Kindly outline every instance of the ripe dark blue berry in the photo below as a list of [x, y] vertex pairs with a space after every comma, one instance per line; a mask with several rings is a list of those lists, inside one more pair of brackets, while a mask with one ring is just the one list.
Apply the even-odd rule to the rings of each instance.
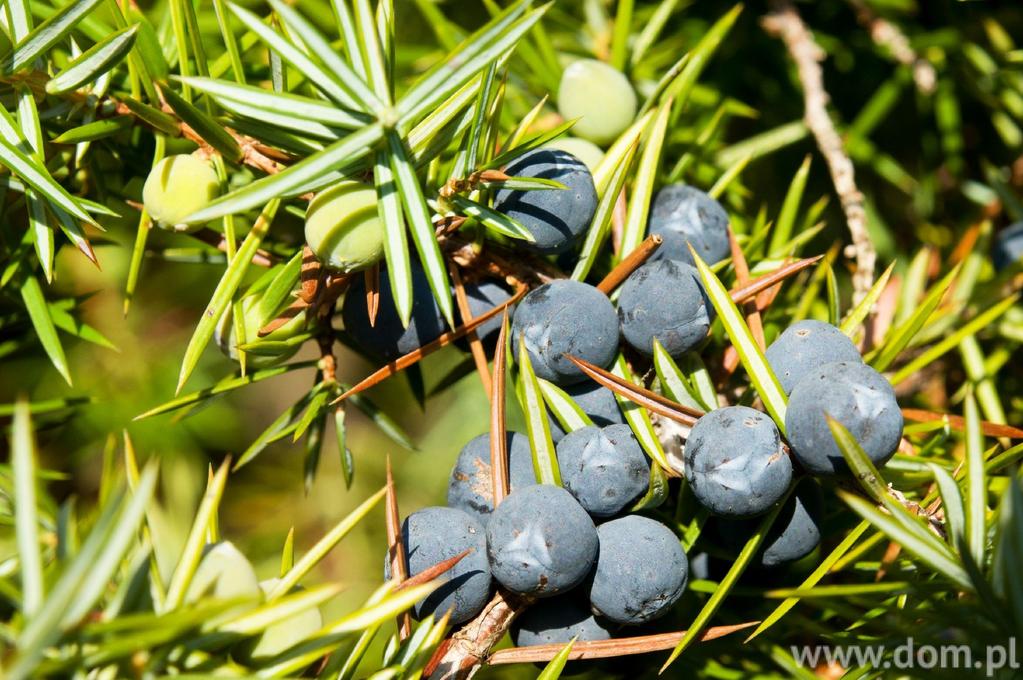
[[595, 613], [617, 623], [634, 625], [645, 623], [665, 614], [683, 593], [688, 577], [688, 561], [677, 537], [664, 524], [635, 514], [601, 524], [598, 530], [600, 549], [590, 591], [590, 602]]
[[[821, 537], [820, 522], [822, 500], [819, 486], [812, 479], [804, 478], [780, 510], [762, 543], [756, 559], [762, 567], [773, 568], [797, 561], [808, 555], [819, 545]], [[721, 519], [717, 525], [724, 545], [735, 551], [741, 550], [757, 527], [759, 519], [726, 521]]]
[[527, 294], [517, 306], [512, 327], [512, 341], [517, 355], [519, 337], [523, 338], [536, 375], [559, 385], [566, 385], [582, 381], [587, 376], [563, 355], [569, 354], [605, 368], [611, 364], [617, 353], [619, 340], [618, 317], [609, 299], [593, 286], [572, 280], [556, 280], [538, 287]]
[[557, 455], [563, 484], [593, 517], [609, 517], [617, 514], [630, 503], [646, 491], [649, 483], [650, 467], [642, 448], [628, 425], [617, 424], [602, 428], [590, 426], [569, 433], [557, 444]]
[[1007, 227], [996, 234], [993, 246], [993, 261], [996, 269], [1001, 270], [1019, 262], [1023, 256], [1023, 220]]
[[815, 475], [833, 475], [849, 470], [825, 419], [826, 413], [846, 427], [876, 466], [883, 465], [896, 451], [902, 436], [903, 418], [891, 385], [879, 372], [860, 362], [837, 362], [826, 364], [807, 374], [793, 389], [789, 400], [786, 418], [787, 437], [793, 454], [808, 472]]
[[762, 412], [743, 406], [732, 406], [714, 410], [701, 417], [693, 427], [685, 445], [685, 475], [695, 496], [701, 504], [714, 514], [729, 517], [751, 517], [765, 512], [785, 495], [792, 478], [792, 463], [782, 448], [780, 433], [772, 420]]
[[569, 492], [558, 486], [539, 484], [514, 491], [495, 509], [487, 526], [487, 543], [492, 575], [505, 587], [515, 593], [540, 597], [550, 597], [574, 588], [584, 580], [596, 560], [598, 545], [597, 531], [590, 517]]
[[[512, 296], [508, 289], [493, 280], [483, 280], [476, 282], [466, 283], [464, 287], [470, 312], [473, 318], [481, 316], [495, 307], [509, 300]], [[498, 314], [477, 328], [475, 332], [482, 342], [489, 343], [496, 340], [500, 330], [502, 315]], [[514, 310], [509, 308], [508, 313], [510, 319]], [[463, 318], [463, 322], [468, 320]]]
[[363, 276], [356, 276], [345, 296], [341, 310], [345, 332], [366, 352], [372, 356], [388, 360], [394, 359], [410, 352], [435, 339], [444, 331], [445, 321], [436, 303], [424, 271], [416, 262], [411, 264], [412, 282], [412, 310], [408, 328], [403, 328], [395, 304], [388, 275], [383, 270], [380, 275], [378, 311], [374, 325], [370, 325], [364, 280]]
[[567, 189], [514, 190], [502, 189], [495, 194], [494, 208], [519, 222], [534, 238], [534, 242], [519, 241], [535, 251], [546, 254], [560, 253], [570, 249], [587, 230], [596, 210], [597, 196], [591, 173], [584, 163], [569, 153], [555, 149], [539, 148], [522, 155], [506, 167], [504, 172], [511, 176], [550, 179], [562, 183]]
[[858, 362], [862, 361], [859, 351], [848, 337], [842, 331], [828, 323], [808, 319], [800, 321], [788, 327], [766, 350], [766, 357], [772, 369], [778, 378], [784, 391], [788, 394], [804, 376], [825, 364], [839, 361]]
[[[472, 551], [440, 577], [445, 583], [413, 607], [412, 613], [418, 620], [435, 612], [438, 616], [450, 610], [452, 624], [464, 622], [476, 616], [487, 602], [490, 594], [491, 576], [486, 553], [485, 530], [475, 518], [458, 509], [446, 507], [426, 507], [408, 516], [402, 524], [403, 543], [408, 563], [409, 575], [413, 576], [468, 549]], [[385, 578], [390, 578], [389, 560], [385, 557]]]
[[612, 636], [609, 625], [594, 616], [587, 603], [573, 593], [539, 602], [531, 606], [514, 621], [511, 630], [512, 639], [516, 646], [525, 646], [549, 644], [565, 644], [574, 638], [581, 641], [609, 640]]
[[649, 233], [661, 235], [663, 243], [654, 255], [654, 259], [673, 259], [693, 263], [687, 243], [691, 244], [702, 259], [709, 264], [713, 264], [729, 256], [730, 248], [727, 229], [729, 221], [728, 215], [718, 201], [696, 188], [682, 184], [674, 184], [662, 188], [655, 198], [651, 211], [649, 223]]
[[[489, 432], [471, 439], [461, 450], [450, 477], [447, 495], [447, 506], [462, 510], [475, 517], [485, 526], [489, 520], [493, 507], [491, 458]], [[513, 491], [536, 483], [530, 444], [526, 435], [508, 431], [506, 437], [506, 447], [508, 454], [508, 465], [509, 487]]]
[[715, 312], [707, 297], [695, 268], [681, 261], [662, 259], [649, 262], [638, 268], [623, 284], [618, 302], [618, 309], [623, 337], [630, 346], [649, 356], [653, 354], [653, 341], [657, 339], [670, 355], [677, 357], [699, 345], [706, 337]]
[[[586, 380], [562, 388], [592, 421], [595, 426], [602, 427], [614, 424], [621, 424], [625, 422], [622, 412], [612, 391], [591, 380]], [[552, 413], [548, 412], [552, 437], [556, 443], [566, 434]]]

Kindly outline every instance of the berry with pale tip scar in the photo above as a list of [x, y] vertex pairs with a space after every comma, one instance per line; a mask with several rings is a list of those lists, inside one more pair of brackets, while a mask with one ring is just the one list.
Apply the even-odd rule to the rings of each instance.
[[620, 424], [601, 428], [590, 426], [576, 430], [566, 435], [557, 445], [557, 456], [562, 479], [565, 486], [588, 512], [595, 517], [603, 518], [615, 515], [646, 491], [649, 483], [650, 464], [629, 425]]
[[792, 452], [805, 470], [814, 475], [834, 475], [847, 472], [848, 468], [827, 421], [826, 415], [841, 423], [857, 441], [871, 461], [877, 466], [883, 465], [897, 451], [903, 432], [903, 417], [891, 384], [877, 371], [861, 362], [837, 362], [825, 364], [802, 378], [792, 390], [785, 418], [787, 436]]
[[780, 434], [774, 423], [766, 414], [746, 406], [731, 406], [713, 410], [700, 418], [693, 427], [685, 444], [685, 476], [697, 500], [713, 514], [729, 517], [749, 517], [764, 513], [784, 496], [792, 479], [792, 464], [782, 447]]
[[516, 490], [507, 496], [494, 511], [487, 526], [487, 547], [493, 576], [503, 586], [514, 593], [541, 598], [552, 597], [578, 586], [589, 573], [597, 556], [598, 544], [597, 531], [590, 517], [571, 494], [563, 488], [544, 483]]
[[786, 394], [790, 394], [795, 386], [804, 376], [825, 364], [840, 361], [857, 362], [862, 361], [859, 351], [848, 337], [834, 325], [814, 320], [808, 319], [791, 324], [766, 350], [766, 358]]

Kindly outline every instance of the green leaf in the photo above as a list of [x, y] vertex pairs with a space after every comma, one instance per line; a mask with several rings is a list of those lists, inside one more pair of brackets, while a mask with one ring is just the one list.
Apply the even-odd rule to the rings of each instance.
[[574, 636], [564, 647], [544, 668], [541, 673], [537, 676], [537, 680], [557, 680], [561, 675], [568, 660], [573, 646], [578, 636]]
[[542, 378], [537, 378], [543, 398], [548, 407], [566, 433], [595, 424], [590, 418], [568, 394], [556, 385]]
[[21, 40], [3, 63], [3, 71], [9, 73], [20, 70], [45, 54], [59, 42], [67, 38], [78, 22], [93, 12], [102, 0], [76, 0], [61, 8], [58, 12], [42, 23]]
[[[374, 422], [374, 423], [388, 438], [409, 450], [416, 451], [417, 447], [407, 433], [400, 427], [398, 423], [367, 397], [363, 394], [352, 394], [346, 400], [353, 405]], [[345, 390], [350, 389], [349, 385], [342, 384], [340, 389]]]
[[562, 485], [559, 466], [554, 445], [551, 437], [549, 423], [541, 388], [532, 366], [523, 336], [518, 341], [518, 357], [519, 375], [518, 396], [526, 419], [527, 429], [533, 457], [533, 466], [537, 481], [542, 484]]
[[760, 397], [781, 432], [785, 435], [785, 417], [787, 406], [787, 398], [758, 344], [753, 337], [744, 319], [723, 284], [694, 250], [690, 249], [699, 272], [706, 292], [723, 324], [727, 334], [736, 349], [740, 359]]
[[841, 304], [838, 297], [838, 281], [835, 277], [835, 271], [832, 267], [830, 262], [825, 261], [825, 280], [828, 285], [828, 322], [836, 327], [842, 314], [839, 308]]
[[[91, 225], [99, 226], [96, 222], [80, 204], [43, 168], [18, 148], [8, 139], [6, 134], [0, 137], [0, 162], [43, 197], [63, 209], [76, 218]], [[3, 115], [9, 116], [4, 110]]]
[[[867, 521], [862, 521], [851, 530], [843, 539], [799, 586], [798, 590], [803, 591], [812, 588], [831, 571], [832, 567], [852, 548], [870, 525]], [[747, 643], [757, 637], [784, 617], [799, 601], [800, 597], [793, 596], [785, 599], [778, 607], [771, 612], [746, 640]]]
[[324, 101], [286, 92], [274, 92], [258, 87], [209, 78], [190, 77], [177, 79], [197, 90], [210, 94], [219, 102], [224, 103], [229, 109], [231, 104], [244, 104], [249, 109], [293, 118], [296, 129], [301, 129], [304, 122], [317, 122], [327, 126], [345, 129], [358, 129], [371, 122], [371, 118], [360, 112], [348, 110]]
[[156, 481], [156, 468], [151, 465], [143, 473], [130, 501], [124, 506], [119, 497], [107, 504], [94, 524], [89, 536], [71, 564], [66, 567], [39, 611], [26, 625], [19, 636], [16, 644], [17, 654], [5, 669], [8, 680], [21, 680], [36, 676], [34, 671], [46, 648], [57, 640], [63, 632], [80, 623], [80, 619], [91, 610], [96, 601], [108, 586], [131, 541], [135, 540], [139, 525], [152, 496]]
[[113, 135], [132, 126], [134, 121], [132, 116], [124, 115], [99, 120], [66, 130], [51, 141], [56, 144], [76, 144], [103, 138]]
[[140, 420], [191, 406], [242, 387], [298, 370], [315, 367], [317, 363], [315, 359], [278, 366], [270, 367], [244, 375], [231, 375], [212, 386], [178, 397], [136, 416], [133, 420]]
[[758, 525], [756, 530], [736, 557], [729, 570], [695, 618], [661, 669], [661, 674], [672, 663], [698, 638], [752, 560], [781, 509], [785, 504], [785, 499], [781, 499], [763, 518]]
[[906, 551], [914, 556], [927, 566], [955, 583], [959, 587], [972, 592], [974, 587], [965, 569], [947, 554], [944, 549], [939, 550], [929, 543], [921, 540], [915, 532], [910, 531], [891, 516], [878, 510], [874, 505], [856, 495], [838, 489], [838, 494], [849, 506], [855, 512], [885, 534], [890, 539], [900, 544]]
[[966, 538], [966, 514], [962, 496], [958, 485], [952, 475], [943, 467], [934, 463], [929, 463], [928, 467], [932, 471], [941, 496], [946, 528], [950, 544], [954, 547], [961, 545], [968, 545]]
[[33, 276], [27, 276], [21, 286], [21, 296], [40, 343], [46, 352], [51, 362], [68, 384], [72, 384], [69, 367], [46, 301], [38, 280]]
[[180, 118], [197, 132], [202, 139], [228, 159], [234, 162], [241, 160], [243, 153], [235, 138], [221, 125], [210, 116], [194, 106], [169, 87], [163, 87], [161, 90], [167, 102]]
[[859, 329], [860, 325], [877, 302], [884, 291], [894, 269], [896, 263], [892, 262], [882, 275], [878, 278], [864, 297], [856, 307], [850, 311], [840, 326], [840, 330], [846, 335], [853, 339]]
[[[626, 420], [641, 446], [654, 463], [667, 470], [672, 469], [651, 421], [648, 412], [642, 407], [615, 392], [615, 398]], [[611, 372], [615, 375], [628, 381], [636, 383], [623, 354], [619, 353]]]
[[218, 621], [207, 629], [220, 632], [244, 635], [253, 635], [265, 630], [276, 623], [283, 622], [296, 615], [319, 606], [336, 596], [343, 588], [339, 583], [328, 583], [294, 593], [263, 605], [226, 621]]
[[416, 81], [398, 103], [397, 110], [400, 120], [404, 123], [416, 121], [484, 69], [490, 63], [510, 50], [519, 40], [543, 15], [549, 5], [525, 12], [532, 0], [518, 0], [468, 38], [444, 59]]
[[218, 510], [223, 494], [229, 471], [229, 466], [225, 460], [211, 479], [195, 516], [188, 536], [184, 545], [168, 586], [165, 603], [166, 611], [176, 610], [182, 605], [199, 563], [206, 543], [208, 529]]
[[175, 118], [157, 109], [128, 96], [120, 96], [118, 99], [141, 120], [166, 135], [174, 137], [180, 135], [180, 128]]
[[630, 511], [635, 512], [660, 507], [664, 503], [668, 496], [669, 492], [668, 479], [662, 466], [655, 464], [650, 466], [650, 477], [648, 489], [644, 496], [634, 503]]
[[75, 59], [46, 84], [46, 91], [50, 94], [56, 95], [74, 90], [108, 72], [127, 55], [133, 46], [138, 29], [137, 23], [112, 34], [108, 38], [98, 43]]
[[482, 169], [492, 169], [501, 168], [520, 156], [530, 151], [541, 147], [560, 136], [572, 128], [576, 121], [570, 120], [544, 132], [535, 135], [520, 143], [515, 147], [504, 151], [482, 166]]
[[117, 347], [99, 331], [82, 321], [66, 310], [55, 304], [48, 304], [48, 313], [55, 327], [83, 340], [114, 351], [119, 351]]
[[378, 200], [377, 205], [379, 217], [385, 231], [384, 249], [390, 286], [396, 309], [404, 327], [408, 325], [412, 308], [412, 275], [408, 248], [406, 228], [401, 200], [387, 153], [377, 152], [374, 176]]
[[906, 322], [890, 331], [886, 336], [882, 345], [873, 353], [866, 358], [869, 364], [880, 372], [886, 370], [910, 342], [938, 306], [949, 287], [960, 271], [960, 265], [958, 265], [935, 285]]
[[653, 363], [658, 379], [666, 395], [673, 400], [691, 408], [705, 411], [710, 409], [699, 401], [700, 399], [690, 381], [655, 337]]
[[517, 220], [459, 194], [454, 194], [448, 199], [458, 210], [463, 215], [474, 218], [488, 228], [511, 238], [524, 240], [528, 242], [534, 242], [535, 238], [532, 233], [520, 224]]
[[284, 437], [294, 426], [292, 422], [305, 408], [316, 393], [316, 387], [314, 390], [304, 395], [294, 404], [287, 409], [270, 424], [249, 446], [239, 457], [232, 469], [232, 473], [247, 464], [272, 443]]
[[651, 123], [629, 199], [626, 220], [622, 231], [621, 246], [618, 258], [624, 258], [641, 244], [646, 235], [648, 214], [659, 167], [673, 100], [668, 99], [660, 107]]
[[419, 257], [420, 262], [439, 308], [450, 327], [454, 327], [451, 288], [446, 266], [437, 241], [429, 210], [413, 165], [409, 160], [404, 144], [399, 136], [392, 130], [387, 135], [391, 164], [399, 194], [404, 205], [405, 213]]
[[609, 233], [614, 210], [626, 178], [630, 172], [637, 147], [635, 143], [627, 147], [624, 155], [619, 161], [603, 190], [594, 217], [588, 230], [571, 278], [577, 281], [584, 281], [595, 263]]
[[176, 391], [179, 392], [193, 371], [209, 341], [213, 336], [216, 326], [236, 293], [255, 253], [274, 220], [280, 201], [274, 198], [265, 207], [222, 276], [207, 307], [194, 330], [183, 359]]
[[940, 341], [917, 356], [894, 374], [891, 379], [892, 384], [897, 385], [923, 368], [931, 365], [947, 352], [961, 345], [965, 339], [984, 329], [992, 326], [995, 321], [1015, 305], [1020, 298], [1020, 293], [1015, 293], [999, 302], [975, 317], [954, 332], [946, 336]]
[[252, 209], [275, 199], [288, 197], [313, 190], [335, 180], [336, 176], [332, 174], [352, 165], [371, 153], [371, 147], [383, 137], [382, 128], [376, 123], [359, 130], [301, 161], [290, 166], [276, 174], [265, 177], [217, 199], [205, 208], [185, 218], [186, 223], [204, 223], [228, 215]]
[[379, 503], [386, 493], [386, 489], [380, 489], [339, 522], [328, 532], [306, 553], [300, 558], [288, 572], [282, 575], [274, 586], [266, 595], [266, 602], [272, 602], [277, 600], [290, 592], [313, 567], [317, 564]]
[[811, 156], [807, 155], [793, 178], [786, 194], [776, 222], [774, 226], [768, 252], [776, 252], [790, 240], [804, 192], [811, 163]]
[[39, 522], [36, 492], [36, 447], [28, 402], [20, 398], [15, 406], [10, 439], [11, 461], [11, 471], [13, 479], [13, 498], [17, 551], [22, 586], [21, 607], [23, 616], [30, 621], [43, 603], [45, 582], [43, 576], [41, 549], [38, 530]]
[[[232, 12], [271, 49], [303, 75], [318, 89], [333, 100], [347, 108], [362, 111], [379, 110], [380, 103], [350, 69], [338, 71], [336, 76], [320, 66], [301, 50], [261, 20], [257, 15], [234, 3], [228, 3]], [[275, 10], [288, 24], [291, 29], [304, 39], [313, 39], [313, 34], [318, 35], [295, 11], [281, 3], [274, 3]], [[317, 51], [317, 56], [329, 58], [332, 48]], [[338, 60], [332, 60], [331, 67], [336, 68], [344, 63]]]
[[987, 532], [986, 514], [987, 510], [987, 486], [980, 414], [973, 392], [968, 390], [965, 400], [965, 409], [966, 463], [965, 478], [967, 482], [966, 492], [965, 543], [975, 565], [983, 565], [985, 561], [985, 552]]

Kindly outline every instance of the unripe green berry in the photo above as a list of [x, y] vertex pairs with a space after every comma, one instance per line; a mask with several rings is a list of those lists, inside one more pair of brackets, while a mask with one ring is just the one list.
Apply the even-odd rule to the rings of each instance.
[[604, 157], [604, 153], [602, 149], [592, 142], [578, 137], [559, 137], [543, 146], [547, 148], [557, 149], [571, 154], [583, 162], [591, 173], [595, 172], [598, 166]]
[[[264, 324], [273, 318], [268, 319], [260, 304], [261, 296], [257, 294], [251, 294], [242, 299], [242, 306], [245, 343], [251, 343], [259, 341], [285, 341], [304, 331], [306, 323], [306, 316], [303, 310], [284, 325], [261, 339], [257, 334]], [[234, 361], [238, 359], [237, 347], [239, 343], [236, 336], [232, 312], [230, 308], [223, 316], [214, 333], [215, 341], [223, 353]], [[246, 353], [246, 364], [254, 368], [264, 368], [287, 360], [297, 353], [300, 346], [296, 345], [278, 354], [270, 355], [251, 352]]]
[[205, 596], [226, 599], [261, 595], [259, 583], [252, 565], [242, 553], [228, 540], [207, 546], [185, 594], [185, 602], [189, 603], [196, 602]]
[[159, 161], [150, 172], [143, 187], [143, 202], [149, 217], [160, 227], [176, 231], [191, 232], [200, 228], [202, 224], [184, 224], [183, 219], [204, 208], [218, 196], [220, 189], [220, 181], [213, 167], [207, 162], [192, 155], [182, 154], [167, 157]]
[[319, 261], [332, 270], [348, 273], [366, 268], [380, 260], [384, 252], [384, 227], [378, 216], [376, 190], [371, 186], [362, 182], [345, 181], [317, 194], [310, 203], [306, 214], [305, 235], [307, 242]]
[[637, 108], [636, 95], [630, 83], [622, 73], [606, 63], [591, 59], [583, 59], [570, 64], [563, 72], [558, 94], [558, 112], [566, 119], [579, 119], [572, 129], [573, 134], [598, 144], [606, 144], [617, 138], [633, 121]]

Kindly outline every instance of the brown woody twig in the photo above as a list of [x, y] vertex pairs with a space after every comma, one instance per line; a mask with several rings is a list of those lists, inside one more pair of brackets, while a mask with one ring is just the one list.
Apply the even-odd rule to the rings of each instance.
[[824, 87], [821, 63], [826, 56], [792, 3], [786, 0], [775, 3], [776, 9], [761, 21], [767, 33], [781, 38], [796, 65], [799, 79], [804, 91], [804, 121], [816, 140], [819, 150], [826, 160], [836, 192], [839, 196], [852, 239], [850, 255], [855, 257], [856, 265], [853, 277], [853, 304], [858, 303], [868, 292], [873, 282], [876, 252], [868, 232], [863, 197], [856, 184], [853, 164], [843, 146], [843, 142], [827, 110], [830, 98]]

